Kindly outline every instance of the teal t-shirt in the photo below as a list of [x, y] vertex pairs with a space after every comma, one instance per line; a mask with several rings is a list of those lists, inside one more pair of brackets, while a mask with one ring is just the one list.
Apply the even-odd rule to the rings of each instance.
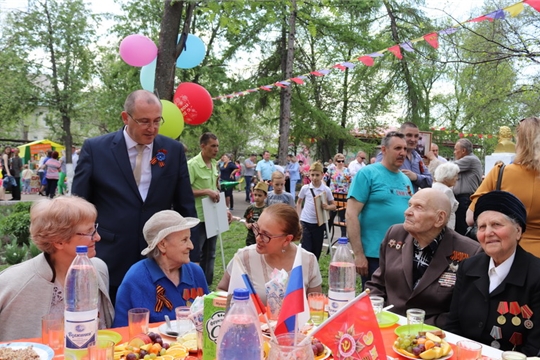
[[355, 176], [349, 190], [348, 198], [353, 198], [364, 204], [364, 206], [359, 216], [361, 231], [361, 239], [364, 252], [366, 257], [379, 258], [379, 253], [380, 245], [389, 227], [396, 224], [400, 224], [404, 222], [404, 212], [408, 207], [408, 202], [413, 193], [413, 186], [409, 178], [401, 172], [395, 173], [389, 170], [380, 163], [376, 163], [362, 168]]

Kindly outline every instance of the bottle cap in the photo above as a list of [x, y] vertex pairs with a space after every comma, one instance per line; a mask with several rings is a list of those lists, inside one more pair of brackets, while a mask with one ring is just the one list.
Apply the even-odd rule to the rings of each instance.
[[82, 253], [87, 253], [88, 251], [87, 246], [81, 245], [82, 246], [77, 246], [76, 248], [76, 252], [77, 254]]
[[348, 238], [344, 237], [340, 237], [339, 239], [338, 237], [338, 244], [347, 244], [348, 242]]
[[246, 288], [238, 288], [234, 290], [234, 292], [233, 296], [235, 300], [245, 300], [249, 299], [249, 290]]

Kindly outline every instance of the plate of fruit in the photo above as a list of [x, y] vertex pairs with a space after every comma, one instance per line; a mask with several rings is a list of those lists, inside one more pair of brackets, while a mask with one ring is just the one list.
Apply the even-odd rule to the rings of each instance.
[[443, 360], [450, 358], [453, 354], [452, 348], [448, 342], [444, 340], [444, 332], [439, 330], [434, 333], [432, 332], [419, 331], [416, 335], [402, 334], [396, 340], [393, 345], [393, 350], [402, 356], [413, 360], [417, 359], [432, 360], [432, 359]]
[[319, 340], [313, 337], [312, 342], [312, 349], [315, 357], [313, 358], [316, 360], [320, 360], [327, 359], [331, 354], [331, 350], [326, 346]]
[[114, 360], [133, 360], [142, 359], [169, 360], [178, 358], [187, 359], [197, 359], [197, 357], [189, 357], [197, 353], [196, 341], [196, 337], [185, 335], [179, 342], [174, 342], [170, 343], [164, 342], [160, 335], [155, 333], [151, 333], [137, 335], [128, 342], [116, 345], [114, 355]]

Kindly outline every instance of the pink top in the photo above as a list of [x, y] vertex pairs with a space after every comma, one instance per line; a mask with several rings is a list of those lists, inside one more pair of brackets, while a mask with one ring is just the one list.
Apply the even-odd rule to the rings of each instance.
[[59, 179], [59, 170], [61, 167], [61, 163], [57, 160], [51, 158], [45, 162], [46, 168], [46, 178], [49, 179]]

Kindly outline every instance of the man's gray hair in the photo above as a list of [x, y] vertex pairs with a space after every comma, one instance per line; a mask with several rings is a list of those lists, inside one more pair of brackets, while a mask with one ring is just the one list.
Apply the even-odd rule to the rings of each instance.
[[397, 137], [404, 140], [405, 136], [403, 133], [395, 131], [389, 131], [382, 140], [381, 142], [381, 146], [388, 147], [390, 144], [390, 142], [393, 137]]
[[464, 148], [467, 154], [471, 154], [473, 150], [473, 144], [467, 139], [459, 139], [457, 143], [463, 148]]

